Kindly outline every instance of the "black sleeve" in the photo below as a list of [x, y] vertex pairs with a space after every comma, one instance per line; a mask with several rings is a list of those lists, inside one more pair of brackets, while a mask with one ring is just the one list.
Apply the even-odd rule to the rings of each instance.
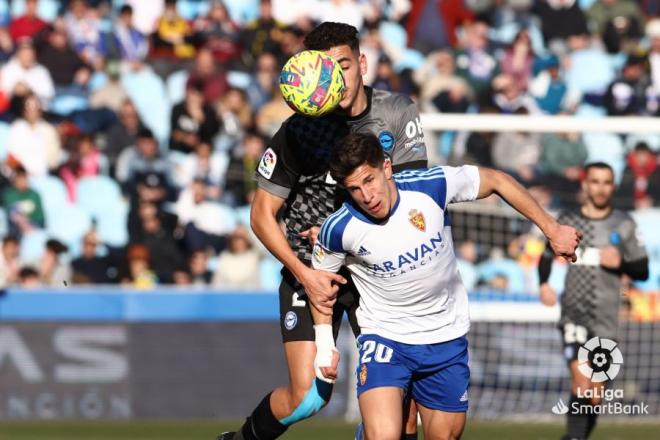
[[541, 257], [538, 266], [539, 284], [544, 284], [549, 280], [551, 272], [553, 262], [554, 258], [550, 253], [544, 252]]
[[255, 173], [258, 187], [276, 196], [286, 199], [293, 188], [298, 182], [301, 173], [297, 162], [293, 144], [287, 134], [286, 121], [273, 137], [269, 146], [264, 153], [257, 166]]
[[622, 262], [620, 269], [621, 272], [627, 275], [634, 280], [639, 281], [643, 281], [648, 279], [649, 275], [648, 258], [642, 258], [642, 259], [629, 262]]

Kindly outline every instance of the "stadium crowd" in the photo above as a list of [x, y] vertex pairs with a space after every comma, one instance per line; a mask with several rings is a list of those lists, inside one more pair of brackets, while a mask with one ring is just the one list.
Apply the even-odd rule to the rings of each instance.
[[[270, 137], [292, 112], [280, 97], [277, 83], [280, 66], [301, 48], [303, 36], [319, 21], [346, 21], [361, 30], [361, 49], [368, 59], [367, 85], [412, 95], [423, 112], [603, 115], [660, 115], [660, 17], [660, 1], [608, 0], [152, 0], [148, 1], [70, 0], [0, 0], [0, 189], [2, 197], [0, 276], [3, 285], [44, 286], [121, 283], [141, 288], [167, 284], [276, 290], [280, 265], [255, 241], [249, 228], [249, 205], [254, 188], [253, 173]], [[505, 169], [526, 185], [551, 210], [576, 205], [583, 165], [592, 159], [606, 160], [615, 170], [620, 183], [616, 206], [632, 210], [660, 205], [660, 137], [590, 133], [427, 133], [426, 138], [432, 163], [473, 163]], [[520, 267], [534, 266], [544, 246], [525, 235], [494, 251]], [[532, 280], [521, 286], [497, 270], [473, 280], [506, 290], [537, 290]], [[459, 257], [474, 268], [496, 254], [480, 252], [478, 243], [466, 241], [459, 248]]]

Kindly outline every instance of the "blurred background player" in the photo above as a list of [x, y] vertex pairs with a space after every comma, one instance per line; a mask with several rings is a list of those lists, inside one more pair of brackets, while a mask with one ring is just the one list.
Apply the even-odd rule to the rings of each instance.
[[[344, 202], [345, 193], [329, 175], [329, 150], [349, 132], [366, 132], [376, 135], [384, 151], [389, 155], [396, 170], [427, 167], [426, 148], [418, 112], [413, 102], [405, 96], [364, 86], [362, 77], [367, 71], [366, 56], [360, 52], [357, 28], [347, 24], [324, 22], [309, 33], [303, 41], [306, 49], [323, 51], [335, 58], [342, 69], [346, 86], [338, 111], [319, 118], [310, 118], [295, 114], [286, 120], [275, 135], [258, 165], [256, 176], [258, 184], [251, 211], [251, 223], [256, 236], [285, 267], [280, 288], [280, 318], [286, 358], [291, 380], [288, 386], [278, 388], [264, 398], [237, 433], [223, 433], [219, 439], [274, 439], [283, 434], [290, 425], [313, 415], [328, 403], [332, 390], [331, 384], [315, 379], [313, 364], [316, 351], [313, 326], [308, 299], [324, 314], [332, 316], [335, 339], [344, 313], [348, 313], [352, 328], [357, 335], [358, 329], [354, 314], [357, 304], [355, 289], [349, 277], [313, 270], [310, 266], [312, 245], [321, 222]], [[283, 234], [278, 222], [278, 212], [286, 227]], [[338, 289], [337, 301], [332, 300]]]
[[[628, 277], [634, 280], [645, 280], [649, 275], [647, 254], [638, 234], [634, 220], [627, 213], [613, 208], [611, 202], [615, 189], [613, 169], [608, 165], [600, 162], [588, 164], [585, 168], [585, 176], [582, 186], [584, 201], [579, 210], [562, 212], [557, 220], [561, 223], [574, 226], [584, 234], [579, 250], [577, 262], [569, 267], [561, 300], [561, 315], [559, 326], [571, 377], [571, 397], [564, 440], [588, 438], [596, 423], [597, 415], [590, 411], [574, 412], [573, 408], [600, 404], [601, 398], [578, 397], [585, 390], [595, 388], [594, 382], [579, 371], [577, 357], [579, 347], [594, 337], [607, 338], [616, 340], [622, 279]], [[550, 306], [556, 303], [558, 296], [548, 282], [552, 268], [553, 254], [547, 249], [539, 262], [540, 298], [543, 303]]]

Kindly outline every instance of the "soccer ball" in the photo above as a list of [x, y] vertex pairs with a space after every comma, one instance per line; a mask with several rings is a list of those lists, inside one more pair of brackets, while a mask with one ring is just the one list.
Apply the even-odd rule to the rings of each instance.
[[341, 101], [345, 87], [344, 77], [340, 66], [331, 56], [319, 51], [305, 50], [291, 57], [281, 71], [279, 81], [281, 93], [287, 103], [294, 111], [307, 116], [317, 117], [332, 111]]

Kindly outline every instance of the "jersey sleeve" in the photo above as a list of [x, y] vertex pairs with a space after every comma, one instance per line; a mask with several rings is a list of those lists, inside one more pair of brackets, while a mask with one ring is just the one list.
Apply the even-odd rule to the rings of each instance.
[[469, 165], [455, 167], [443, 166], [446, 182], [446, 204], [476, 200], [479, 194], [480, 180], [478, 167]]
[[323, 223], [320, 229], [317, 241], [312, 256], [312, 264], [314, 268], [333, 272], [337, 272], [344, 263], [347, 255], [345, 235], [346, 227], [351, 218], [350, 214], [346, 208], [342, 208], [328, 217]]
[[633, 219], [629, 217], [623, 224], [622, 227], [621, 247], [623, 252], [622, 259], [625, 262], [634, 262], [648, 257], [642, 236]]
[[[393, 147], [389, 152], [387, 148], [388, 139], [379, 139], [383, 145], [384, 151], [390, 155], [395, 173], [396, 172], [406, 169], [426, 168], [428, 163], [427, 153], [420, 115], [414, 102], [407, 96], [398, 94], [392, 97], [391, 103], [392, 107], [388, 113], [391, 120], [390, 126], [394, 129], [393, 137], [395, 141]], [[386, 131], [381, 137], [387, 137]]]
[[286, 122], [285, 122], [273, 137], [270, 144], [260, 159], [255, 172], [255, 176], [258, 187], [278, 197], [286, 199], [292, 189], [297, 183], [301, 174], [297, 169], [295, 158], [288, 140]]

